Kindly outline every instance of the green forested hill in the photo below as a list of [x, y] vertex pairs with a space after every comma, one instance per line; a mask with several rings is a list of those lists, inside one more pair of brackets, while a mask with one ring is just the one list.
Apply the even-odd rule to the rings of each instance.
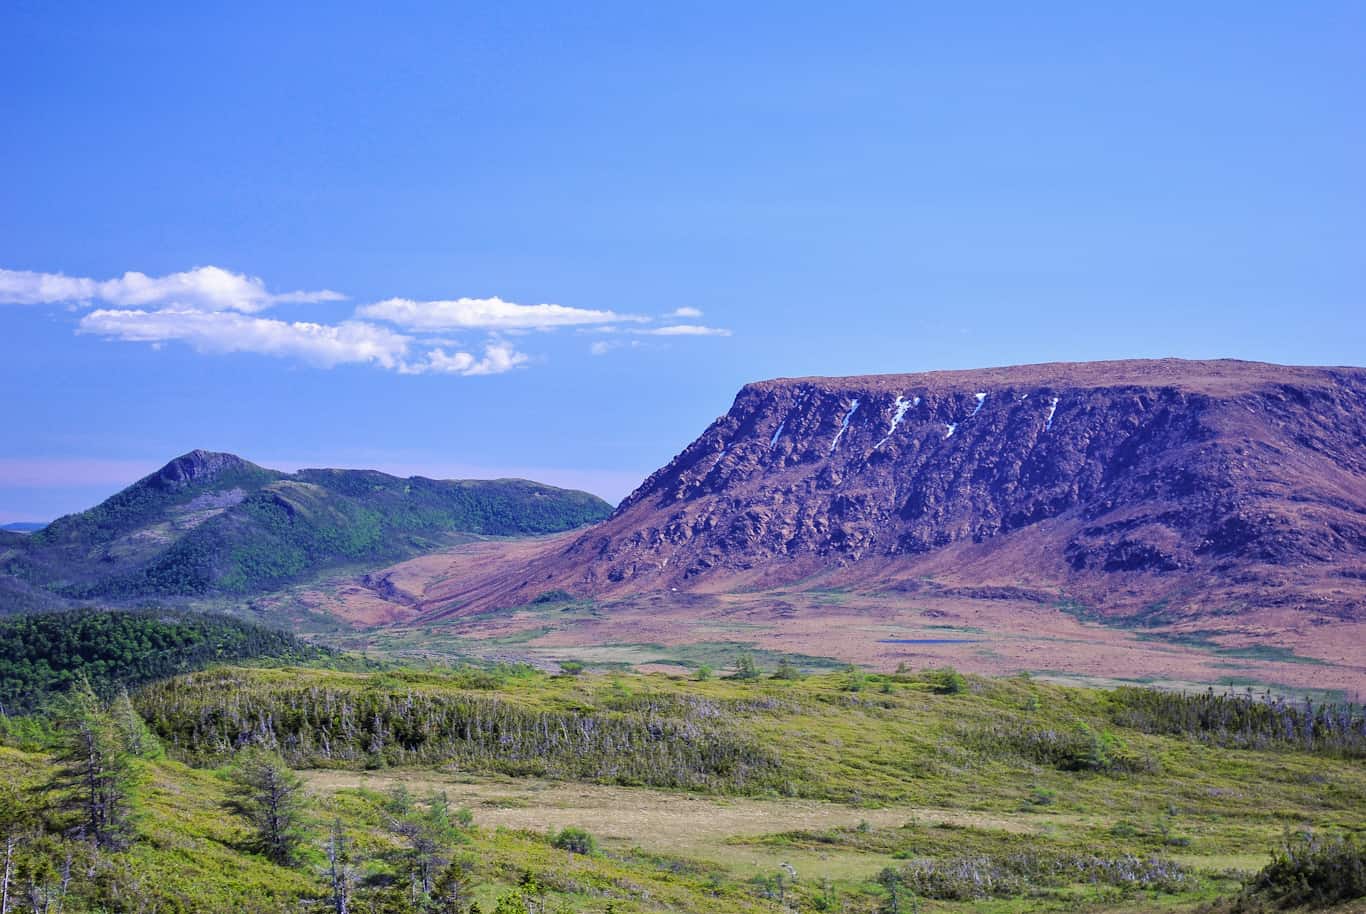
[[167, 610], [123, 611], [78, 610], [65, 612], [22, 615], [0, 620], [0, 712], [11, 714], [30, 710], [77, 682], [85, 679], [98, 694], [107, 694], [120, 686], [135, 686], [164, 677], [201, 669], [211, 664], [265, 658], [300, 661], [328, 655], [323, 651], [289, 634], [224, 616]]
[[394, 477], [374, 471], [319, 469], [286, 474], [260, 467], [233, 455], [198, 451], [183, 456], [88, 511], [61, 518], [34, 534], [0, 539], [0, 573], [10, 578], [0, 593], [13, 595], [13, 606], [0, 606], [0, 612], [34, 608], [40, 592], [71, 599], [125, 599], [149, 596], [243, 594], [265, 591], [348, 563], [398, 560], [449, 542], [453, 535], [531, 535], [562, 531], [603, 519], [612, 508], [596, 496], [522, 480], [457, 481]]

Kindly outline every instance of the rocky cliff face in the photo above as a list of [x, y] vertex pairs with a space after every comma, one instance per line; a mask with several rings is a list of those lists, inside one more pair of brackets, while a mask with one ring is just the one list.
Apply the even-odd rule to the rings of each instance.
[[1308, 575], [1341, 591], [1331, 598], [1351, 609], [1358, 597], [1360, 572], [1366, 565], [1366, 370], [1310, 369], [1248, 363], [1163, 361], [1040, 366], [891, 376], [774, 380], [743, 387], [730, 410], [625, 501], [611, 519], [539, 561], [501, 599], [517, 599], [548, 583], [595, 594], [669, 588], [708, 589], [788, 583], [813, 574], [902, 578], [934, 573], [963, 583], [1073, 590], [1100, 604], [1124, 591], [1127, 603], [1244, 580], [1244, 590], [1274, 592]]
[[196, 482], [234, 471], [252, 471], [263, 473], [267, 471], [233, 454], [196, 449], [169, 462], [147, 480], [148, 484], [167, 489], [182, 488]]

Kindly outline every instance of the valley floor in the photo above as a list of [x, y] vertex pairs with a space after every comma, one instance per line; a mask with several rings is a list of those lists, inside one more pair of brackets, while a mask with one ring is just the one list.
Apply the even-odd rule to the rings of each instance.
[[[860, 846], [856, 839], [841, 843], [838, 835], [895, 835], [909, 848], [917, 833], [955, 834], [1054, 842], [1062, 832], [1104, 833], [1115, 824], [1105, 812], [1052, 812], [1028, 805], [1014, 811], [973, 808], [970, 796], [959, 806], [923, 806], [899, 803], [864, 807], [815, 800], [715, 797], [643, 788], [555, 782], [532, 779], [482, 778], [428, 771], [311, 771], [305, 776], [311, 790], [323, 798], [342, 790], [390, 791], [401, 785], [414, 794], [445, 792], [455, 804], [471, 809], [476, 826], [543, 832], [590, 826], [605, 848], [625, 852], [633, 848], [698, 860], [725, 867], [735, 879], [745, 881], [769, 875], [791, 863], [802, 879], [872, 882], [883, 868], [899, 864], [892, 845]], [[1267, 852], [1261, 848], [1240, 850], [1235, 840], [1198, 852], [1169, 851], [1166, 856], [1194, 869], [1255, 871], [1267, 862]], [[1274, 829], [1263, 836], [1274, 841]]]
[[992, 676], [1026, 672], [1060, 682], [1103, 686], [1128, 683], [1183, 689], [1217, 686], [1270, 687], [1285, 694], [1366, 695], [1366, 623], [1339, 620], [1328, 626], [1307, 611], [1264, 612], [1242, 621], [1229, 617], [1201, 627], [1183, 624], [1126, 629], [1107, 624], [1095, 610], [1061, 597], [1025, 598], [1006, 589], [973, 595], [923, 582], [915, 586], [823, 587], [819, 581], [782, 589], [727, 593], [645, 593], [606, 601], [578, 600], [552, 593], [533, 603], [502, 610], [474, 612], [430, 601], [477, 568], [509, 566], [565, 540], [563, 536], [531, 540], [487, 540], [424, 556], [360, 578], [337, 578], [261, 600], [258, 609], [341, 647], [409, 659], [471, 657], [529, 662], [548, 668], [565, 659], [605, 668], [690, 672], [703, 664], [722, 669], [744, 651], [774, 663], [782, 656], [809, 670], [832, 669], [852, 662], [876, 670], [946, 664]]

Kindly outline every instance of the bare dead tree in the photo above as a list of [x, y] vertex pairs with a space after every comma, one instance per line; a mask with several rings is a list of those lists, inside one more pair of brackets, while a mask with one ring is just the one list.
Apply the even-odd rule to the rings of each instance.
[[14, 853], [19, 840], [13, 836], [7, 836], [4, 843], [4, 856], [3, 875], [0, 875], [0, 914], [10, 914], [10, 889], [13, 872], [13, 861]]
[[328, 872], [331, 894], [331, 901], [334, 914], [350, 914], [351, 896], [356, 879], [355, 867], [351, 859], [351, 851], [339, 819], [335, 822], [325, 848], [329, 866]]

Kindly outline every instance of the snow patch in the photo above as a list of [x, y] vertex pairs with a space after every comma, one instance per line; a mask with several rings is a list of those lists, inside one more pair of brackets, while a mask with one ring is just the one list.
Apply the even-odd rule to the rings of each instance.
[[946, 430], [945, 439], [952, 437], [954, 434], [958, 425], [957, 423], [948, 423], [946, 426]]
[[785, 427], [785, 419], [782, 420], [770, 439], [770, 450], [774, 449]]
[[1051, 398], [1049, 407], [1046, 414], [1045, 431], [1050, 430], [1057, 407], [1060, 399], [1056, 396]]
[[979, 392], [974, 395], [977, 401], [974, 409], [969, 418], [974, 417], [980, 412], [987, 396], [986, 392]]
[[887, 434], [873, 447], [876, 449], [889, 440], [910, 409], [919, 404], [920, 398], [916, 397], [913, 402], [907, 400], [899, 394], [895, 402], [895, 411]]
[[860, 405], [860, 399], [854, 398], [849, 409], [843, 418], [840, 428], [831, 444], [830, 453], [833, 454], [839, 442], [844, 434], [847, 430], [852, 417]]

